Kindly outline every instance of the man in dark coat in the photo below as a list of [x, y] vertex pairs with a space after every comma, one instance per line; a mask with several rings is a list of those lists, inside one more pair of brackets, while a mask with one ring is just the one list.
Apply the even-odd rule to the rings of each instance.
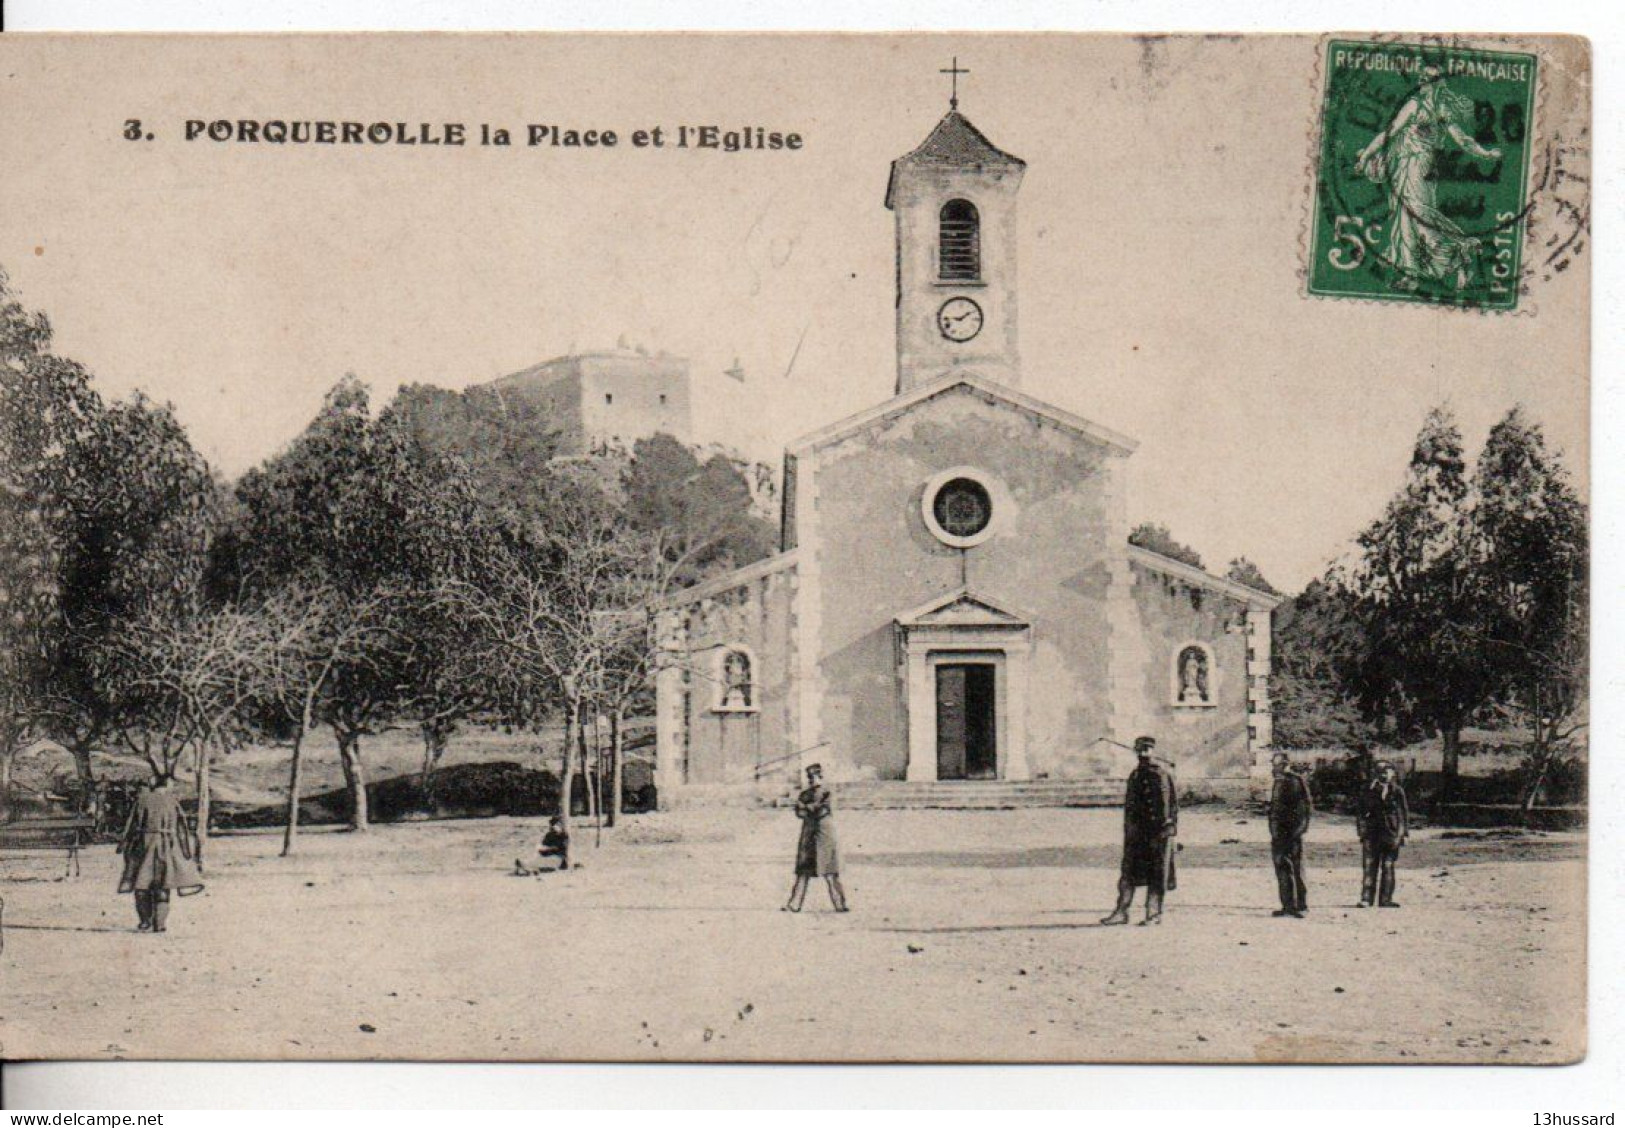
[[1376, 777], [1362, 794], [1357, 811], [1357, 827], [1362, 849], [1362, 891], [1359, 907], [1369, 907], [1375, 900], [1379, 907], [1399, 907], [1393, 898], [1396, 883], [1395, 866], [1400, 848], [1408, 836], [1408, 802], [1393, 765], [1387, 762], [1377, 764]]
[[195, 833], [181, 809], [179, 794], [167, 777], [143, 790], [136, 798], [118, 848], [125, 858], [118, 892], [133, 893], [141, 931], [166, 932], [171, 893], [187, 895], [201, 891], [203, 885], [198, 867]]
[[1177, 834], [1178, 804], [1175, 780], [1170, 766], [1154, 757], [1156, 742], [1151, 736], [1140, 736], [1133, 745], [1139, 762], [1128, 778], [1124, 806], [1124, 842], [1118, 887], [1118, 902], [1113, 912], [1101, 920], [1102, 925], [1126, 925], [1136, 886], [1146, 886], [1146, 915], [1141, 925], [1160, 924], [1165, 893], [1176, 887], [1173, 841]]
[[821, 765], [814, 763], [806, 769], [807, 787], [799, 793], [794, 810], [801, 824], [796, 857], [794, 884], [788, 902], [782, 907], [786, 911], [800, 913], [811, 877], [820, 876], [825, 878], [831, 901], [837, 912], [849, 912], [844, 891], [839, 877], [840, 863], [832, 815], [832, 793], [823, 783]]
[[1303, 840], [1312, 819], [1313, 809], [1308, 783], [1292, 766], [1287, 754], [1278, 752], [1272, 758], [1273, 783], [1269, 809], [1269, 824], [1272, 860], [1277, 878], [1281, 907], [1272, 916], [1301, 918], [1307, 910], [1306, 885], [1303, 873]]

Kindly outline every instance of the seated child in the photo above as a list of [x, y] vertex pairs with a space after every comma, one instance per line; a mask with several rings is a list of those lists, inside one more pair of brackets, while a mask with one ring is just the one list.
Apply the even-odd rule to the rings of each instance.
[[[549, 828], [543, 837], [537, 853], [544, 859], [555, 857], [559, 859], [558, 871], [570, 869], [570, 838], [561, 818], [554, 816], [549, 823]], [[512, 876], [528, 876], [549, 872], [544, 863], [533, 869], [527, 867], [521, 859], [516, 859]]]
[[[559, 861], [558, 869], [562, 871], [570, 868], [570, 838], [561, 818], [556, 816], [549, 821], [549, 828], [542, 840], [537, 853], [543, 858], [557, 857]], [[543, 872], [543, 868], [539, 866], [537, 872]]]

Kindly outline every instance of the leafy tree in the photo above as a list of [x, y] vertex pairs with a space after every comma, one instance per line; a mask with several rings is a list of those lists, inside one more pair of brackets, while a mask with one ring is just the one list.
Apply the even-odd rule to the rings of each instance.
[[[103, 409], [67, 451], [72, 470], [63, 493], [63, 543], [61, 607], [69, 640], [52, 671], [61, 738], [87, 774], [91, 750], [113, 730], [129, 736], [151, 726], [168, 732], [173, 718], [161, 707], [155, 715], [143, 711], [151, 700], [138, 685], [123, 684], [125, 678], [141, 679], [141, 640], [167, 629], [179, 633], [194, 628], [203, 615], [201, 585], [218, 518], [215, 481], [170, 407], [137, 395]], [[153, 770], [173, 775], [176, 764], [159, 757]]]
[[1468, 487], [1460, 432], [1446, 409], [1431, 411], [1416, 440], [1405, 485], [1379, 518], [1358, 537], [1359, 559], [1348, 581], [1353, 613], [1364, 642], [1351, 679], [1366, 717], [1391, 716], [1402, 728], [1434, 730], [1444, 746], [1442, 793], [1448, 797], [1459, 772], [1460, 732], [1472, 715], [1490, 700], [1495, 684], [1476, 631], [1478, 575]]
[[1364, 644], [1346, 590], [1335, 576], [1313, 579], [1299, 595], [1275, 609], [1274, 618], [1271, 692], [1274, 742], [1278, 747], [1298, 749], [1362, 746], [1376, 738], [1375, 728], [1363, 719], [1347, 686]]
[[482, 539], [493, 534], [494, 519], [463, 456], [438, 449], [434, 429], [421, 426], [427, 392], [393, 405], [374, 421], [365, 385], [349, 376], [331, 390], [319, 414], [287, 450], [245, 476], [236, 491], [242, 517], [228, 553], [216, 568], [216, 585], [249, 592], [264, 605], [299, 609], [286, 626], [299, 640], [293, 657], [284, 659], [279, 675], [284, 718], [308, 732], [305, 710], [333, 730], [350, 797], [352, 827], [365, 830], [369, 821], [363, 738], [398, 723], [414, 723], [425, 743], [422, 776], [425, 788], [456, 724], [483, 707], [487, 694], [481, 670], [472, 663], [468, 622], [444, 596], [448, 584], [474, 579], [483, 561]]
[[404, 429], [408, 441], [426, 456], [462, 463], [480, 497], [491, 507], [522, 512], [532, 503], [535, 482], [545, 474], [558, 449], [558, 434], [543, 402], [533, 396], [505, 394], [490, 385], [455, 391], [422, 384], [402, 386], [384, 413]]
[[219, 565], [219, 574], [234, 577], [239, 588], [264, 600], [289, 584], [316, 586], [328, 594], [328, 628], [358, 641], [341, 651], [324, 678], [316, 713], [334, 732], [351, 804], [351, 828], [364, 831], [369, 824], [362, 737], [381, 730], [395, 716], [407, 654], [397, 616], [408, 600], [416, 559], [412, 538], [415, 499], [406, 454], [395, 430], [373, 425], [366, 387], [351, 375], [333, 387], [313, 423], [284, 452], [244, 476], [237, 488], [243, 523], [230, 545], [233, 558]]
[[[50, 673], [61, 660], [66, 634], [61, 608], [61, 575], [64, 537], [63, 498], [74, 467], [67, 455], [102, 409], [84, 368], [50, 354], [51, 330], [45, 315], [26, 311], [0, 269], [0, 818], [8, 813], [11, 767], [18, 750], [61, 727]], [[89, 795], [88, 757], [75, 760], [81, 770], [81, 795]]]
[[1136, 526], [1130, 533], [1128, 539], [1130, 544], [1146, 549], [1197, 568], [1204, 568], [1203, 559], [1196, 550], [1174, 539], [1168, 528], [1164, 525], [1146, 522]]
[[1473, 477], [1475, 546], [1478, 558], [1478, 635], [1502, 713], [1530, 733], [1529, 779], [1524, 796], [1525, 807], [1531, 806], [1555, 760], [1568, 753], [1584, 726], [1588, 666], [1586, 616], [1588, 581], [1586, 512], [1558, 458], [1548, 450], [1541, 428], [1516, 406], [1490, 432]]
[[399, 398], [377, 421], [382, 440], [390, 447], [402, 490], [410, 499], [401, 535], [411, 548], [410, 565], [403, 571], [404, 597], [397, 611], [399, 633], [405, 644], [399, 686], [398, 712], [416, 722], [424, 749], [420, 777], [425, 807], [433, 809], [432, 778], [452, 735], [463, 721], [490, 709], [491, 695], [473, 624], [460, 613], [455, 589], [464, 582], [477, 583], [502, 528], [498, 514], [481, 496], [476, 473], [460, 453], [439, 451], [397, 413]]
[[691, 584], [708, 575], [762, 559], [773, 550], [774, 529], [753, 511], [750, 484], [734, 463], [719, 453], [702, 462], [693, 451], [665, 433], [637, 440], [623, 478], [626, 518], [634, 530], [661, 537], [673, 569], [680, 583]]

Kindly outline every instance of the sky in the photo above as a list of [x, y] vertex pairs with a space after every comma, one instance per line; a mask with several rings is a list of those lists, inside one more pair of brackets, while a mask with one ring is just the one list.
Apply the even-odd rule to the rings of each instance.
[[[26, 304], [51, 316], [59, 352], [87, 364], [108, 396], [140, 389], [173, 405], [206, 458], [232, 476], [272, 454], [302, 430], [335, 380], [353, 371], [383, 400], [405, 382], [462, 388], [567, 352], [629, 343], [691, 359], [698, 432], [774, 464], [785, 442], [890, 396], [895, 382], [892, 215], [882, 206], [889, 162], [920, 143], [947, 107], [946, 65], [960, 59], [962, 111], [1000, 147], [1027, 160], [1019, 219], [1021, 389], [1140, 441], [1130, 469], [1129, 517], [1163, 523], [1215, 567], [1246, 554], [1279, 586], [1295, 590], [1324, 567], [1399, 487], [1413, 436], [1431, 406], [1450, 404], [1473, 452], [1495, 420], [1522, 402], [1586, 485], [1589, 264], [1534, 282], [1524, 310], [1509, 316], [1305, 297], [1301, 276], [1318, 93], [1316, 40], [1054, 36], [793, 37], [443, 36], [411, 39], [320, 37], [219, 41], [0, 39], [0, 260]], [[277, 146], [184, 141], [187, 119], [320, 120], [492, 123], [516, 134], [515, 147]], [[730, 153], [631, 147], [632, 130], [683, 124], [798, 132], [800, 151]], [[1570, 127], [1556, 108], [1586, 112], [1580, 74], [1548, 67], [1542, 135]], [[614, 150], [524, 145], [531, 123], [619, 132]], [[154, 140], [123, 139], [129, 118]], [[722, 375], [738, 358], [743, 384]]]

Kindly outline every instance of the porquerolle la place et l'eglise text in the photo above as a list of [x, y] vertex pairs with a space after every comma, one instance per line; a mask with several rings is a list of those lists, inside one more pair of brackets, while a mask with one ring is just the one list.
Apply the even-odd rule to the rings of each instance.
[[[755, 124], [732, 129], [716, 125], [656, 126], [625, 131], [603, 128], [581, 128], [545, 123], [528, 123], [516, 131], [484, 122], [472, 127], [460, 122], [413, 122], [314, 120], [194, 118], [185, 120], [183, 136], [189, 142], [264, 144], [459, 147], [471, 144], [483, 146], [512, 146], [521, 137], [526, 148], [609, 149], [628, 143], [634, 148], [713, 150], [723, 152], [797, 151], [805, 145], [800, 132], [774, 130]], [[127, 121], [126, 136], [135, 140], [142, 136], [139, 120]]]

